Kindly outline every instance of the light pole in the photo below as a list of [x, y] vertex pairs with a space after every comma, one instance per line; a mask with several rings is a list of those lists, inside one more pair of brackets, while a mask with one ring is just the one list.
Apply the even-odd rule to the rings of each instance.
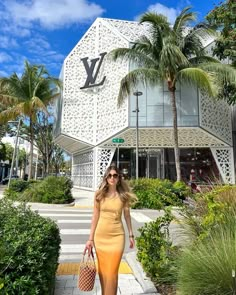
[[[14, 164], [15, 157], [18, 144], [19, 131], [21, 122], [21, 120], [17, 121], [10, 121], [7, 123], [18, 123], [17, 130], [15, 145], [13, 152], [13, 155], [11, 165], [9, 179], [8, 184], [8, 188], [9, 188], [12, 176], [12, 175]], [[16, 172], [17, 174], [17, 171]]]
[[139, 160], [139, 156], [138, 154], [139, 146], [139, 135], [138, 131], [139, 126], [138, 121], [139, 119], [138, 114], [139, 112], [138, 97], [142, 95], [143, 93], [140, 91], [136, 91], [132, 94], [135, 96], [136, 96], [136, 109], [132, 112], [136, 112], [136, 179], [138, 179], [139, 175], [138, 176], [139, 172], [139, 162], [138, 164]]

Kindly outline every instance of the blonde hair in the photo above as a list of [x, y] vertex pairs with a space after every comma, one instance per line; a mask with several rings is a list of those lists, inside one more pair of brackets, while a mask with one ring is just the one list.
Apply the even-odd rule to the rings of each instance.
[[109, 187], [107, 180], [109, 174], [111, 170], [115, 170], [118, 175], [118, 180], [116, 188], [117, 191], [121, 200], [125, 205], [126, 206], [130, 206], [137, 200], [136, 195], [132, 193], [130, 188], [126, 181], [122, 179], [122, 176], [119, 170], [116, 166], [109, 166], [106, 170], [105, 175], [104, 173], [103, 179], [96, 194], [96, 197], [97, 205], [104, 199], [108, 191]]

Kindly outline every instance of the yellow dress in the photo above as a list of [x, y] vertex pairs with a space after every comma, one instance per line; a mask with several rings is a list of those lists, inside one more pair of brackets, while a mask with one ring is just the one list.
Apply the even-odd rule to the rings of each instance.
[[96, 253], [98, 261], [98, 270], [101, 286], [102, 291], [102, 295], [117, 295], [118, 279], [118, 271], [121, 259], [123, 254], [125, 242], [125, 237], [124, 230], [121, 218], [124, 205], [119, 196], [114, 197], [107, 197], [103, 199], [100, 203], [100, 215], [97, 226], [95, 232], [94, 240]]

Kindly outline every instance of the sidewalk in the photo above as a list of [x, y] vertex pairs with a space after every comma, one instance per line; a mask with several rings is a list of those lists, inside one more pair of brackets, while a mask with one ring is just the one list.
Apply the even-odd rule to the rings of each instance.
[[[118, 291], [117, 295], [145, 294], [154, 295], [158, 294], [153, 284], [145, 275], [140, 264], [136, 259], [136, 252], [132, 252], [125, 255], [124, 259], [121, 264], [126, 265], [126, 269], [122, 271], [121, 267], [119, 271]], [[78, 277], [77, 274], [70, 274], [66, 275], [57, 275], [56, 280], [55, 291], [54, 295], [75, 295], [80, 294], [97, 295], [101, 295], [100, 283], [98, 277], [96, 277], [95, 286], [94, 290], [90, 292], [81, 292], [77, 287], [77, 281]], [[90, 208], [93, 206], [93, 202], [94, 192], [73, 189], [72, 193], [75, 200], [74, 206], [80, 208]], [[71, 265], [68, 265], [69, 271], [75, 263], [71, 263]], [[127, 267], [130, 269], [127, 271]]]

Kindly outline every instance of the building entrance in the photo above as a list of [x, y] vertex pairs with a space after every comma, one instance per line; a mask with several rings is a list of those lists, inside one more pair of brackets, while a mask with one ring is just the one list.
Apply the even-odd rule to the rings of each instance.
[[[163, 155], [164, 155], [163, 149], [139, 149], [139, 178], [164, 178], [164, 159]], [[119, 167], [124, 177], [129, 179], [136, 177], [136, 149], [120, 149], [119, 156]], [[117, 151], [113, 157], [112, 164], [117, 165]]]
[[142, 150], [143, 149], [139, 150], [139, 177], [152, 178], [163, 178], [164, 174], [163, 167], [164, 169], [163, 160], [163, 150], [159, 149], [151, 150], [148, 149]]

